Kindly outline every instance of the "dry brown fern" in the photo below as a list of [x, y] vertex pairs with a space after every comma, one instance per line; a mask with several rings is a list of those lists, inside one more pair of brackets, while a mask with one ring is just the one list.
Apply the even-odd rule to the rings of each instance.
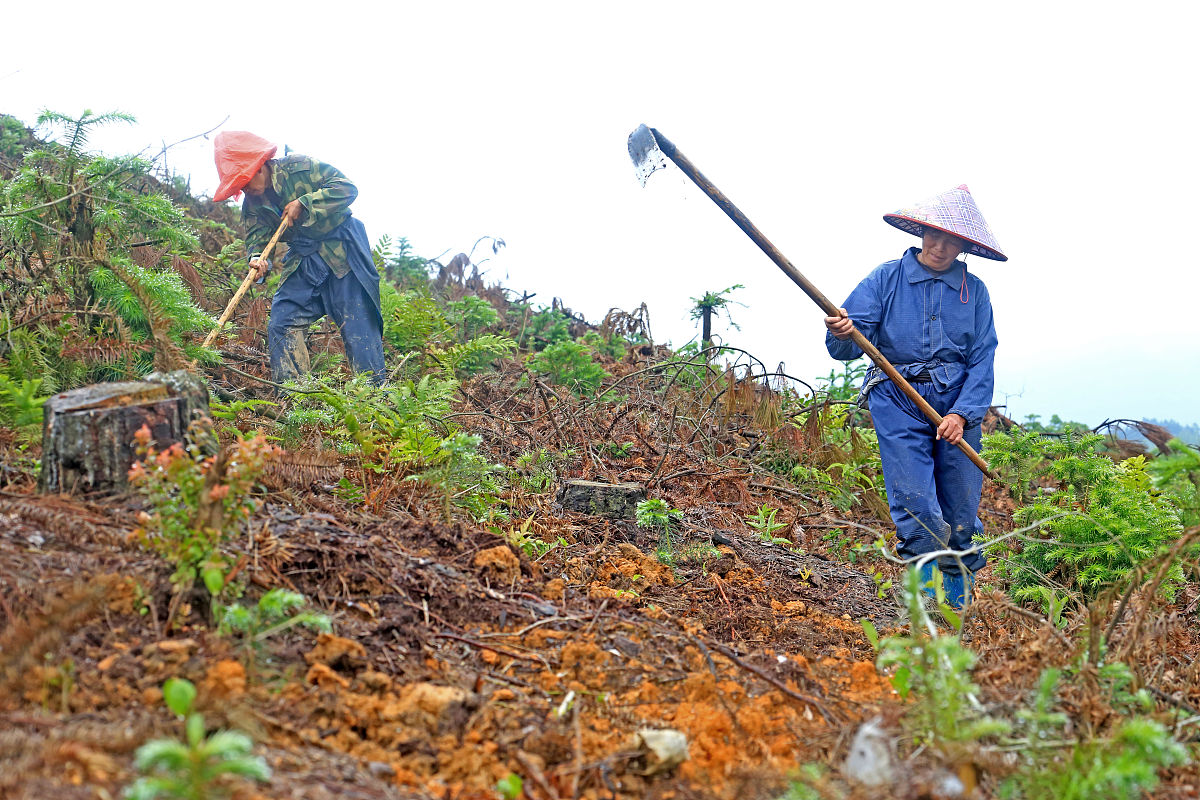
[[278, 451], [266, 461], [261, 481], [270, 489], [279, 490], [286, 488], [308, 489], [313, 483], [337, 484], [344, 475], [344, 468], [334, 453], [315, 451]]
[[9, 624], [0, 635], [0, 704], [4, 703], [6, 696], [19, 698], [37, 676], [37, 667], [41, 666], [47, 655], [57, 652], [61, 646], [76, 630], [103, 611], [112, 582], [111, 578], [92, 578], [88, 582], [68, 584], [60, 592], [50, 589], [50, 597], [41, 610]]
[[0, 497], [0, 513], [15, 515], [22, 523], [36, 525], [47, 532], [66, 537], [77, 537], [81, 533], [92, 536], [98, 533], [99, 527], [91, 520], [84, 518], [85, 512], [68, 504], [55, 502], [49, 498], [23, 499]]
[[204, 298], [204, 281], [195, 266], [188, 261], [179, 256], [173, 256], [171, 261], [172, 267], [180, 276], [191, 292], [193, 299], [198, 305], [202, 305]]
[[0, 796], [8, 797], [10, 791], [16, 789], [23, 781], [43, 760], [45, 747], [45, 736], [40, 733], [15, 727], [0, 730]]

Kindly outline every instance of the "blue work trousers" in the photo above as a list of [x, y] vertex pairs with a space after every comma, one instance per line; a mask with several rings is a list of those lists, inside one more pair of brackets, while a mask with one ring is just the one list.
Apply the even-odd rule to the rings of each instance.
[[[891, 515], [897, 530], [899, 556], [909, 558], [942, 549], [964, 550], [973, 546], [973, 537], [984, 530], [978, 516], [983, 474], [957, 446], [935, 439], [936, 428], [914, 403], [889, 379], [874, 388], [869, 396], [869, 409], [877, 433]], [[940, 415], [948, 413], [959, 393], [941, 394], [933, 382], [912, 384], [918, 392]], [[961, 573], [958, 559], [942, 556], [936, 563], [947, 576]], [[974, 573], [987, 562], [981, 553], [961, 557], [962, 565]], [[982, 427], [976, 425], [964, 431], [964, 440], [979, 451]]]
[[297, 379], [309, 373], [310, 365], [305, 336], [310, 326], [326, 315], [332, 319], [340, 332], [349, 364], [353, 371], [372, 373], [374, 382], [381, 383], [386, 377], [379, 313], [356, 274], [351, 271], [339, 279], [319, 259], [296, 270], [279, 286], [273, 297], [268, 326], [268, 342], [273, 378], [279, 382]]

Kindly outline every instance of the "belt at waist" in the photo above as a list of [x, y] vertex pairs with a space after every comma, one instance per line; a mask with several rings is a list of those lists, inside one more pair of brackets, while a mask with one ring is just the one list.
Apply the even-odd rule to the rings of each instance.
[[925, 371], [909, 377], [906, 379], [910, 384], [921, 383], [926, 383], [933, 382], [929, 372]]

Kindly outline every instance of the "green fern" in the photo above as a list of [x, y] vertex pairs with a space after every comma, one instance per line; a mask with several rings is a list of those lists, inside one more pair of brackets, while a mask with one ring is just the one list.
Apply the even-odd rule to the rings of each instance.
[[384, 320], [384, 337], [387, 342], [403, 353], [423, 351], [427, 346], [446, 337], [452, 331], [452, 327], [435, 300], [414, 290], [401, 293], [387, 283], [382, 283], [381, 288], [381, 301]]
[[16, 383], [0, 373], [0, 417], [15, 427], [20, 428], [37, 427], [41, 425], [43, 414], [42, 408], [48, 397], [40, 394], [41, 379], [24, 379]]
[[456, 344], [444, 351], [436, 351], [434, 355], [450, 376], [460, 373], [471, 375], [487, 370], [495, 360], [509, 356], [516, 348], [516, 342], [506, 336], [493, 334], [487, 334], [470, 340], [464, 343]]

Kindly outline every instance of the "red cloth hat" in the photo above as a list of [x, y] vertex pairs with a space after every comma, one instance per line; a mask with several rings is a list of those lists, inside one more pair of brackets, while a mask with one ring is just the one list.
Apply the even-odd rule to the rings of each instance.
[[988, 259], [1003, 261], [1007, 259], [965, 184], [955, 188], [891, 214], [885, 214], [883, 218], [887, 223], [916, 236], [923, 236], [926, 228], [931, 228], [952, 234], [966, 241], [967, 245], [965, 252], [975, 254]]
[[245, 186], [267, 160], [273, 157], [277, 150], [275, 145], [252, 133], [244, 131], [229, 131], [218, 133], [214, 140], [215, 162], [219, 178], [219, 185], [213, 197], [215, 203], [240, 195]]

